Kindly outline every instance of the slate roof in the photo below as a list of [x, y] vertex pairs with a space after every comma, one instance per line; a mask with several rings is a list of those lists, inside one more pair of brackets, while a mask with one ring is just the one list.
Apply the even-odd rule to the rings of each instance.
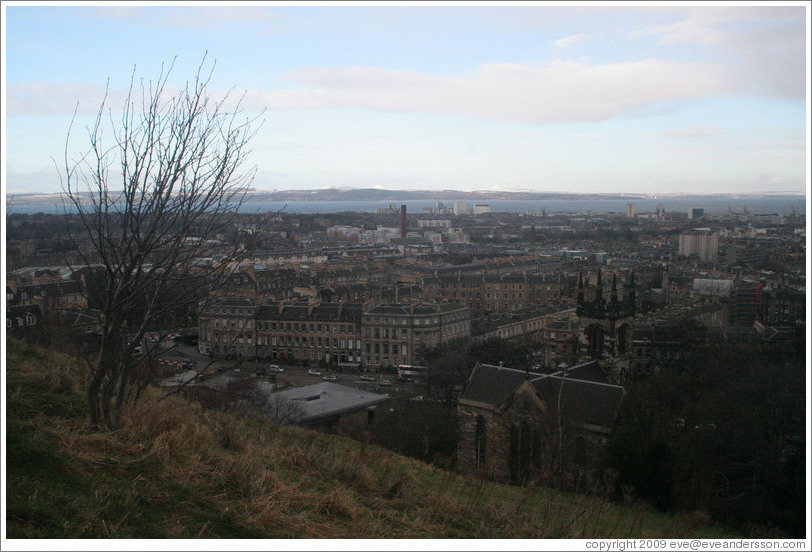
[[569, 369], [566, 374], [559, 372], [552, 374], [536, 374], [510, 368], [479, 364], [472, 371], [461, 399], [483, 403], [496, 407], [505, 404], [525, 381], [529, 381], [539, 398], [549, 406], [561, 404], [562, 413], [569, 421], [592, 424], [607, 427], [613, 422], [625, 392], [623, 387], [608, 382], [599, 364], [593, 360], [587, 363]]
[[255, 305], [253, 299], [246, 297], [233, 297], [223, 296], [216, 299], [211, 306], [216, 307], [252, 307]]
[[533, 385], [540, 398], [548, 405], [554, 408], [560, 408], [561, 417], [570, 421], [592, 424], [600, 426], [610, 426], [614, 420], [624, 394], [624, 389], [620, 386], [551, 375], [534, 381]]
[[360, 322], [362, 307], [357, 303], [346, 303], [342, 305], [335, 303], [324, 303], [310, 307], [306, 304], [302, 303], [283, 304], [281, 314], [279, 310], [279, 303], [271, 302], [259, 307], [256, 317], [260, 319], [277, 320], [340, 321], [356, 323]]
[[41, 311], [39, 306], [35, 304], [27, 304], [25, 305], [6, 305], [6, 314], [7, 318], [25, 317], [29, 313], [39, 318], [42, 316]]
[[[608, 384], [612, 384], [603, 368], [597, 361], [591, 361], [579, 365], [568, 368], [566, 377], [573, 379], [596, 383]], [[563, 372], [558, 372], [550, 375], [555, 376], [563, 376]]]
[[477, 364], [471, 374], [461, 398], [497, 406], [506, 402], [515, 391], [527, 378], [527, 373], [521, 370], [484, 364]]
[[383, 314], [404, 315], [414, 314], [415, 315], [424, 315], [435, 314], [455, 311], [467, 308], [456, 303], [448, 302], [443, 303], [423, 304], [416, 304], [412, 305], [407, 303], [397, 304], [383, 304], [377, 305], [366, 311], [364, 314], [383, 315]]

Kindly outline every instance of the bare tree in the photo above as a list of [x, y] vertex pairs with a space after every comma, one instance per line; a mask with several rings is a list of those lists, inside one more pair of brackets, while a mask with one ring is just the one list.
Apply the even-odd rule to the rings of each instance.
[[[86, 267], [99, 260], [103, 270], [88, 270], [90, 285], [101, 291], [101, 340], [98, 356], [91, 364], [91, 377], [87, 392], [90, 422], [97, 427], [117, 428], [125, 406], [134, 403], [150, 379], [152, 363], [140, 363], [135, 351], [147, 332], [166, 330], [180, 304], [196, 304], [237, 264], [241, 252], [238, 243], [227, 247], [212, 240], [229, 232], [257, 168], [245, 166], [258, 117], [248, 117], [241, 109], [241, 100], [213, 99], [207, 90], [213, 69], [206, 71], [205, 57], [192, 80], [174, 94], [168, 83], [174, 64], [163, 67], [156, 81], [136, 81], [134, 74], [119, 117], [114, 116], [106, 93], [92, 124], [87, 129], [88, 149], [76, 159], [69, 154], [73, 121], [67, 135], [64, 166], [60, 171], [66, 206], [79, 214], [70, 234]], [[202, 267], [196, 260], [217, 253], [219, 262]]]

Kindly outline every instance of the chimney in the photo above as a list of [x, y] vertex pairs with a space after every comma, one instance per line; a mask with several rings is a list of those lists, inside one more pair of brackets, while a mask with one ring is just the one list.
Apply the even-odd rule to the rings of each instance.
[[404, 203], [401, 207], [401, 238], [407, 238], [407, 233], [406, 210], [406, 206]]

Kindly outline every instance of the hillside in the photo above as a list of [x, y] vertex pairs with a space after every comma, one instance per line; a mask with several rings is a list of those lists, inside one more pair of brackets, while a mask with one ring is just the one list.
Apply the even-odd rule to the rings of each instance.
[[163, 399], [151, 390], [123, 429], [110, 433], [92, 432], [85, 427], [81, 363], [57, 353], [35, 349], [9, 338], [6, 357], [7, 405], [7, 538], [399, 538], [482, 538], [737, 537], [723, 528], [703, 526], [690, 516], [672, 517], [640, 507], [622, 507], [594, 498], [533, 488], [500, 485], [452, 474], [363, 443], [296, 428], [275, 427], [202, 409], [175, 398]]

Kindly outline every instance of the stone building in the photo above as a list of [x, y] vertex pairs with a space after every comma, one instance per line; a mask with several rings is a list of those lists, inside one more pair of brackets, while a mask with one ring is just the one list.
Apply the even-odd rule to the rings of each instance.
[[537, 477], [560, 483], [582, 483], [594, 475], [624, 395], [623, 387], [609, 383], [599, 363], [592, 361], [554, 374], [534, 374], [505, 367], [479, 364], [474, 368], [458, 403], [459, 440], [458, 449], [458, 465], [461, 470], [490, 478], [523, 482]]
[[269, 302], [260, 306], [257, 311], [257, 332], [256, 357], [285, 363], [322, 364], [338, 365], [339, 363], [356, 364], [361, 363], [361, 323], [362, 305], [358, 303], [320, 303], [316, 301], [304, 302]]
[[551, 369], [559, 367], [562, 363], [573, 367], [577, 362], [579, 351], [579, 342], [580, 328], [577, 318], [570, 316], [562, 316], [552, 320], [546, 320], [541, 330], [540, 351], [540, 366], [545, 369]]
[[460, 273], [456, 275], [448, 274], [423, 277], [422, 282], [428, 299], [440, 301], [452, 301], [470, 308], [475, 315], [484, 312], [507, 312], [559, 301], [561, 297], [561, 287], [559, 279], [550, 275], [536, 274], [493, 274], [465, 275]]
[[454, 303], [398, 303], [394, 304], [324, 303], [317, 298], [301, 301], [269, 301], [258, 306], [249, 298], [222, 297], [201, 311], [199, 318], [199, 348], [202, 353], [223, 357], [265, 359], [278, 362], [356, 368], [360, 366], [382, 367], [416, 363], [416, 354], [422, 347], [431, 348], [442, 343], [471, 336], [470, 310]]
[[204, 354], [210, 354], [216, 357], [241, 358], [253, 358], [255, 354], [255, 343], [256, 335], [255, 326], [256, 304], [253, 299], [246, 297], [220, 297], [201, 308], [198, 317], [198, 324], [199, 332], [198, 343], [199, 351]]
[[471, 336], [471, 317], [469, 308], [453, 303], [403, 303], [378, 305], [363, 312], [363, 361], [366, 366], [396, 366], [400, 364], [413, 364], [420, 347], [431, 348], [452, 340]]

